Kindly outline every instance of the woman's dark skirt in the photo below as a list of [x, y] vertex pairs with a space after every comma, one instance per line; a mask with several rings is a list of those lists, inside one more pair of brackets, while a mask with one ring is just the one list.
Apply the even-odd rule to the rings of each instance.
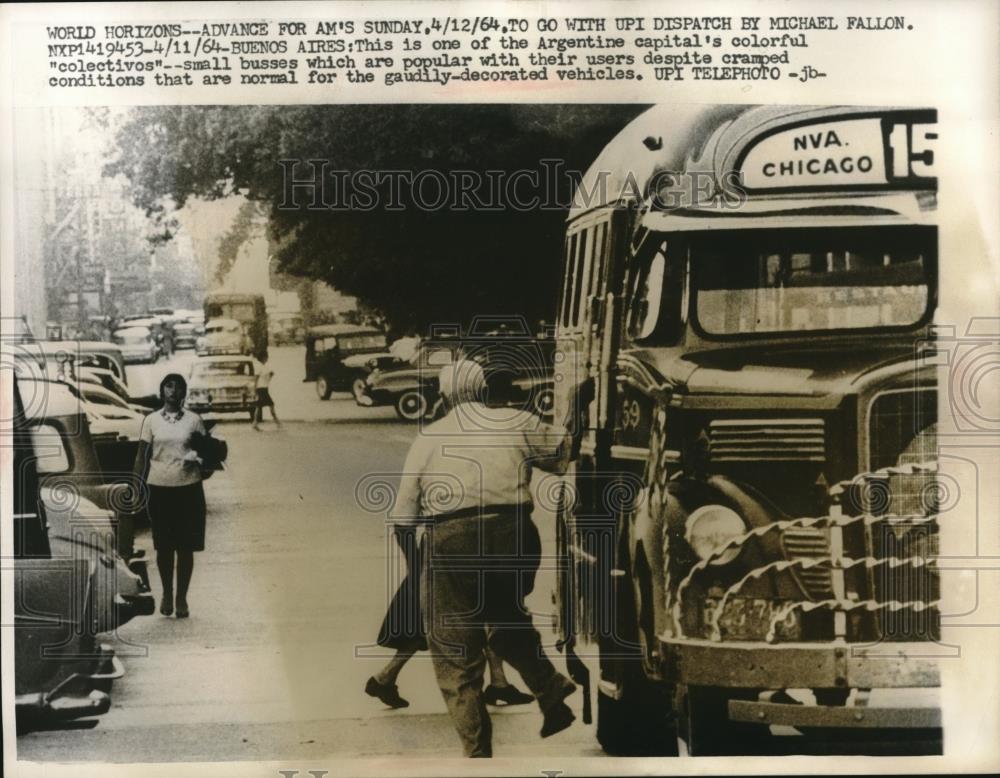
[[152, 529], [154, 548], [158, 551], [180, 550], [185, 551], [204, 551], [206, 519], [206, 505], [202, 481], [190, 485], [174, 487], [149, 485], [148, 513]]
[[427, 643], [422, 621], [422, 615], [420, 605], [420, 593], [421, 555], [413, 532], [406, 531], [400, 537], [404, 555], [407, 563], [407, 573], [396, 592], [385, 615], [378, 636], [377, 643], [381, 646], [404, 651], [418, 651], [427, 649]]

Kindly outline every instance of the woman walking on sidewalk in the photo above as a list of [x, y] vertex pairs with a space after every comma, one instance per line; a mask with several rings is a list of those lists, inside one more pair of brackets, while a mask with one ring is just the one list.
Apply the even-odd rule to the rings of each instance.
[[[157, 565], [162, 586], [161, 614], [169, 616], [176, 612], [177, 619], [189, 617], [187, 597], [194, 566], [194, 552], [204, 550], [206, 511], [200, 460], [193, 446], [199, 437], [206, 435], [205, 425], [197, 414], [183, 408], [188, 386], [180, 374], [172, 373], [164, 377], [160, 385], [162, 408], [147, 415], [143, 421], [134, 472], [147, 486], [147, 509], [151, 525]], [[175, 559], [176, 563], [176, 601], [174, 585]]]

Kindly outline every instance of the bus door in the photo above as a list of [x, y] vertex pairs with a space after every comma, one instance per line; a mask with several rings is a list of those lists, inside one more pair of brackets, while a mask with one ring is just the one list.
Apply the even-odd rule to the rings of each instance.
[[572, 476], [563, 486], [573, 492], [563, 500], [557, 519], [557, 551], [561, 560], [557, 590], [562, 635], [566, 642], [567, 666], [582, 683], [587, 676], [579, 664], [573, 647], [577, 636], [588, 642], [604, 631], [597, 605], [608, 582], [610, 557], [604, 550], [614, 537], [613, 517], [594, 511], [592, 506], [603, 505], [608, 471], [606, 453], [609, 447], [614, 383], [611, 373], [616, 345], [617, 287], [621, 263], [614, 261], [616, 244], [623, 231], [625, 212], [605, 209], [576, 220], [568, 230], [565, 248], [565, 268], [557, 334], [557, 357], [555, 365], [556, 420], [564, 420], [574, 400], [573, 389], [586, 378], [594, 382], [594, 399], [586, 409], [577, 409], [573, 423], [584, 425], [585, 432]]
[[563, 420], [573, 400], [572, 391], [583, 379], [592, 378], [595, 382], [595, 401], [575, 421], [585, 424], [587, 432], [583, 441], [583, 456], [592, 456], [596, 446], [596, 431], [608, 422], [607, 404], [608, 382], [601, 374], [609, 368], [609, 353], [612, 343], [604, 326], [604, 320], [608, 312], [611, 273], [609, 260], [613, 236], [613, 210], [607, 209], [574, 221], [567, 232], [562, 296], [557, 321], [557, 354], [555, 362], [555, 419]]

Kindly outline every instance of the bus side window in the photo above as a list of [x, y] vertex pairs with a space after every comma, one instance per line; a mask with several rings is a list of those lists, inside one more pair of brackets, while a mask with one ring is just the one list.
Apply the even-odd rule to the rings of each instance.
[[589, 280], [591, 266], [593, 229], [589, 228], [581, 232], [577, 254], [576, 270], [574, 276], [574, 282], [572, 302], [572, 309], [570, 313], [570, 326], [574, 329], [579, 329], [583, 323], [583, 312], [587, 306], [580, 304], [587, 291], [584, 284], [585, 279]]
[[576, 267], [576, 251], [578, 243], [578, 232], [567, 237], [563, 290], [560, 313], [558, 321], [564, 327], [569, 327], [569, 314], [572, 300], [573, 278]]
[[607, 238], [608, 234], [607, 223], [601, 222], [596, 225], [594, 232], [594, 255], [592, 263], [592, 274], [588, 294], [590, 296], [602, 294], [603, 276], [605, 268], [607, 253]]

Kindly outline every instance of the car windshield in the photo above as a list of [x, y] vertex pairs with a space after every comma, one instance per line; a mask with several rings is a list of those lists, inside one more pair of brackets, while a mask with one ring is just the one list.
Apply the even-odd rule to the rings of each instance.
[[234, 376], [253, 376], [252, 364], [248, 361], [228, 361], [226, 362], [208, 362], [195, 365], [193, 370], [192, 375], [197, 377], [206, 376], [217, 376], [221, 375]]
[[224, 333], [229, 334], [238, 332], [239, 327], [235, 325], [214, 325], [206, 327], [206, 334], [215, 334]]
[[693, 237], [689, 245], [695, 312], [698, 323], [706, 333], [718, 335], [873, 328], [911, 326], [923, 319], [928, 307], [930, 282], [936, 258], [936, 232], [931, 227], [881, 227], [871, 228], [756, 230], [736, 232], [725, 231]]

